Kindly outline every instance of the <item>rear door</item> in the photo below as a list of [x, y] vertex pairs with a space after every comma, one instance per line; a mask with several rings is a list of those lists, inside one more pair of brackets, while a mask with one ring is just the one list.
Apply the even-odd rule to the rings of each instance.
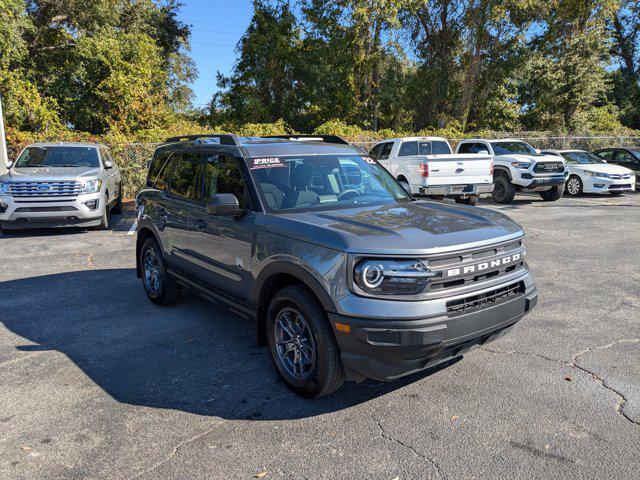
[[462, 185], [491, 183], [490, 169], [491, 161], [491, 156], [470, 153], [466, 154], [453, 154], [447, 142], [436, 140], [419, 142], [420, 155], [427, 155], [429, 170], [428, 185], [461, 185], [460, 192], [464, 191]]
[[[191, 245], [193, 268], [193, 274], [196, 280], [219, 293], [225, 294], [236, 299], [249, 300], [249, 287], [251, 280], [251, 259], [252, 243], [255, 239], [256, 219], [240, 160], [227, 154], [210, 150], [199, 154], [203, 179], [203, 184], [199, 202], [192, 208]], [[247, 214], [240, 217], [211, 215], [207, 212], [206, 204], [213, 194], [232, 193], [238, 198], [241, 208], [250, 209]]]

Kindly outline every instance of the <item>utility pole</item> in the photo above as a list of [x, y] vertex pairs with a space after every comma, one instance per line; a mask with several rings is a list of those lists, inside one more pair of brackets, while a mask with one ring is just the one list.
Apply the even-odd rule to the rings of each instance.
[[2, 98], [0, 94], [0, 175], [7, 173], [7, 168], [8, 160], [6, 140], [4, 128], [4, 119], [2, 109]]

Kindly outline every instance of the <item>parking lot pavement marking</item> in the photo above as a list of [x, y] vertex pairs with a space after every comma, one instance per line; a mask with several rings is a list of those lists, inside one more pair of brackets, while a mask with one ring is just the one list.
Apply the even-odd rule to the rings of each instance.
[[131, 236], [134, 235], [135, 232], [137, 227], [137, 219], [136, 219], [127, 233], [127, 236]]

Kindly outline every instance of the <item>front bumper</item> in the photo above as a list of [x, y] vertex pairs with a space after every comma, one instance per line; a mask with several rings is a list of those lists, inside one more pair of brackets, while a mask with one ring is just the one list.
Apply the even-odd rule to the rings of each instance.
[[532, 188], [551, 187], [564, 184], [568, 178], [568, 174], [538, 176], [530, 174], [520, 174], [519, 186], [520, 185], [525, 188]]
[[631, 177], [630, 179], [612, 179], [589, 176], [581, 177], [583, 184], [583, 192], [588, 193], [599, 193], [622, 192], [626, 192], [635, 191], [635, 178]]
[[[0, 196], [0, 224], [7, 229], [44, 228], [72, 226], [80, 226], [85, 227], [99, 225], [105, 208], [101, 192], [81, 195], [74, 197], [41, 197], [37, 198], [27, 197], [15, 198], [11, 196]], [[90, 208], [95, 201], [95, 208]]]
[[[440, 364], [496, 339], [504, 334], [527, 313], [533, 309], [537, 302], [538, 290], [528, 274], [527, 279], [522, 281], [522, 291], [513, 297], [484, 306], [463, 314], [444, 314], [414, 319], [375, 319], [329, 314], [341, 352], [342, 361], [349, 379], [359, 381], [369, 378], [382, 381], [392, 380]], [[334, 327], [336, 323], [350, 326], [349, 334]]]
[[494, 187], [492, 182], [489, 184], [471, 184], [449, 185], [421, 186], [419, 188], [420, 194], [427, 195], [461, 196], [474, 195], [479, 195], [485, 193], [491, 193]]

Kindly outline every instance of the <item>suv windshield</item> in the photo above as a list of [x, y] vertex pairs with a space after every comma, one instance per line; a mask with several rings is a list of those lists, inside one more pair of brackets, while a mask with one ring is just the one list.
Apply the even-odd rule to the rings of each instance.
[[588, 152], [565, 152], [561, 154], [568, 163], [577, 164], [605, 164], [606, 162], [594, 155]]
[[536, 151], [531, 146], [524, 142], [504, 141], [506, 142], [491, 142], [494, 152], [497, 155], [523, 154], [526, 155], [538, 155]]
[[370, 158], [356, 155], [315, 155], [313, 156], [302, 156], [259, 158], [248, 159], [249, 169], [265, 205], [272, 211], [299, 209], [308, 210], [348, 206], [409, 201], [410, 197], [385, 169]]
[[14, 168], [39, 167], [99, 167], [99, 161], [97, 149], [95, 147], [63, 146], [51, 146], [49, 147], [27, 147], [22, 153], [15, 163]]

